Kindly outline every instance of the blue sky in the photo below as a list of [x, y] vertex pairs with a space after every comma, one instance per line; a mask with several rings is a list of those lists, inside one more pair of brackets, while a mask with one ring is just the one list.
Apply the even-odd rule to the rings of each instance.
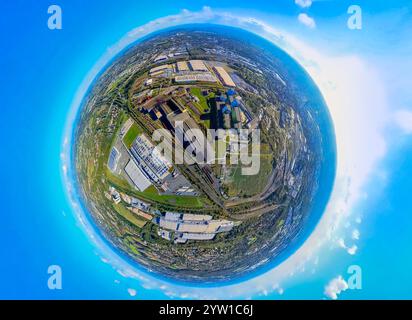
[[[101, 244], [91, 240], [67, 198], [62, 176], [62, 143], [70, 113], [91, 75], [124, 44], [135, 39], [127, 32], [145, 25], [134, 37], [171, 24], [199, 21], [229, 24], [247, 29], [271, 40], [288, 52], [308, 71], [320, 88], [330, 108], [337, 133], [339, 172], [330, 205], [314, 235], [288, 263], [252, 282], [219, 290], [239, 298], [297, 299], [304, 298], [321, 299], [335, 297], [343, 299], [390, 298], [412, 298], [411, 256], [412, 234], [412, 213], [409, 193], [412, 177], [412, 100], [410, 96], [412, 9], [411, 1], [356, 1], [363, 11], [363, 29], [355, 31], [346, 28], [347, 12], [351, 1], [315, 1], [304, 9], [292, 0], [270, 1], [157, 1], [156, 6], [147, 1], [67, 1], [53, 2], [63, 9], [63, 30], [50, 31], [47, 27], [49, 1], [1, 3], [1, 36], [1, 86], [3, 101], [3, 144], [1, 161], [4, 205], [0, 237], [0, 252], [1, 298], [116, 298], [219, 297], [215, 291], [181, 287], [155, 282], [134, 272]], [[61, 265], [63, 272], [63, 290], [52, 291], [47, 288], [47, 267], [52, 264]], [[362, 290], [346, 290], [347, 267], [354, 264], [362, 267]], [[298, 16], [303, 13], [314, 20], [316, 26], [311, 28], [299, 22]]]

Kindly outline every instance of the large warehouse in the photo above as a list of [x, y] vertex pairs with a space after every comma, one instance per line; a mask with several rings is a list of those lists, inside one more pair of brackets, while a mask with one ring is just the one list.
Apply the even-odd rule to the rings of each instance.
[[186, 61], [179, 61], [178, 63], [177, 61], [176, 68], [177, 66], [177, 71], [180, 72], [189, 71], [189, 68]]
[[142, 192], [148, 188], [152, 183], [142, 170], [138, 167], [134, 161], [131, 158], [125, 168], [126, 173], [138, 190]]
[[229, 74], [227, 72], [223, 67], [215, 66], [214, 69], [215, 72], [222, 84], [229, 87], [236, 87], [236, 85], [233, 81]]
[[191, 67], [193, 71], [208, 71], [208, 70], [205, 64], [202, 60], [190, 60], [189, 62]]

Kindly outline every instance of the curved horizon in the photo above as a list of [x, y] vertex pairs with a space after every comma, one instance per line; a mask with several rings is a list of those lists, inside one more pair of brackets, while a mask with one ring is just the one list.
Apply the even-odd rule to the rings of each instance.
[[[74, 117], [71, 124], [69, 120], [66, 126], [66, 133], [70, 131], [70, 137], [67, 141], [68, 135], [65, 135], [64, 146], [69, 145], [69, 163], [66, 167], [70, 183], [65, 182], [69, 187], [69, 193], [72, 193], [72, 200], [77, 202], [76, 209], [81, 208], [82, 214], [89, 225], [89, 231], [85, 230], [89, 238], [93, 239], [97, 235], [104, 244], [134, 269], [147, 275], [155, 277], [162, 281], [185, 286], [210, 287], [218, 287], [236, 284], [250, 280], [275, 268], [280, 265], [298, 250], [309, 237], [321, 219], [331, 194], [336, 172], [336, 150], [334, 133], [332, 120], [329, 114], [328, 107], [324, 101], [321, 93], [319, 89], [301, 65], [277, 45], [265, 39], [259, 35], [241, 28], [209, 23], [205, 24], [182, 24], [166, 28], [162, 28], [140, 37], [136, 39], [122, 48], [107, 61], [99, 70], [95, 70], [95, 75], [86, 90], [83, 88], [84, 93], [79, 103], [72, 110]], [[252, 271], [250, 271], [228, 280], [220, 280], [211, 282], [183, 280], [167, 276], [159, 272], [153, 272], [130, 258], [121, 250], [110, 243], [100, 229], [96, 225], [89, 211], [84, 204], [84, 200], [81, 195], [77, 192], [78, 188], [76, 174], [74, 168], [74, 162], [72, 157], [73, 139], [77, 122], [86, 98], [96, 81], [115, 61], [123, 56], [125, 52], [139, 43], [156, 35], [167, 31], [188, 28], [209, 28], [225, 28], [240, 31], [280, 51], [288, 59], [295, 64], [292, 68], [298, 68], [300, 73], [304, 74], [313, 85], [325, 107], [325, 116], [322, 120], [326, 130], [325, 140], [329, 140], [330, 144], [323, 144], [324, 148], [330, 147], [328, 154], [331, 158], [327, 160], [329, 165], [322, 165], [322, 172], [318, 177], [322, 177], [320, 183], [324, 189], [323, 192], [316, 192], [315, 199], [316, 197], [315, 205], [307, 215], [309, 217], [303, 225], [297, 240], [292, 241], [275, 257], [268, 262]], [[94, 233], [93, 237], [90, 233]]]

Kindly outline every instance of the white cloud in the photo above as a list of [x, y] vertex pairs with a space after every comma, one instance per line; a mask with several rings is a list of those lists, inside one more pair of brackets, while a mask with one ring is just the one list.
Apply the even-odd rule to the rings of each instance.
[[339, 238], [337, 242], [339, 246], [340, 247], [344, 249], [346, 249], [346, 245], [344, 240], [343, 238]]
[[360, 233], [358, 229], [354, 229], [352, 232], [352, 239], [355, 240], [359, 240], [360, 236]]
[[110, 262], [107, 258], [103, 257], [101, 257], [101, 261], [106, 264], [110, 263]]
[[338, 239], [338, 243], [339, 247], [340, 247], [346, 251], [349, 255], [355, 255], [357, 251], [358, 247], [355, 245], [350, 246], [352, 247], [347, 246], [343, 238], [339, 238], [341, 239]]
[[346, 281], [343, 279], [341, 275], [339, 275], [339, 276], [331, 280], [325, 287], [324, 294], [331, 299], [335, 300], [337, 299], [339, 294], [344, 291], [348, 289], [348, 285]]
[[314, 19], [305, 13], [300, 13], [298, 16], [298, 18], [299, 22], [308, 27], [312, 29], [316, 27], [316, 23]]
[[303, 8], [307, 8], [311, 6], [313, 1], [311, 0], [295, 0], [295, 4], [297, 4], [299, 6]]
[[351, 255], [355, 255], [356, 254], [358, 249], [357, 245], [352, 245], [352, 246], [347, 248], [347, 253]]
[[395, 116], [395, 121], [396, 123], [402, 131], [406, 134], [412, 134], [412, 111], [406, 110], [400, 110], [395, 113], [394, 118]]
[[128, 292], [131, 297], [135, 297], [137, 295], [137, 291], [135, 289], [129, 288], [127, 290]]

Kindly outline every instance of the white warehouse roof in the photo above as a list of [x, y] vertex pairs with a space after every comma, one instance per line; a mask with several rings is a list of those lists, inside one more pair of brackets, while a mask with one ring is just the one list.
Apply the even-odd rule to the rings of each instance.
[[130, 160], [126, 166], [125, 171], [139, 191], [143, 191], [147, 189], [152, 183], [135, 163], [133, 160]]

